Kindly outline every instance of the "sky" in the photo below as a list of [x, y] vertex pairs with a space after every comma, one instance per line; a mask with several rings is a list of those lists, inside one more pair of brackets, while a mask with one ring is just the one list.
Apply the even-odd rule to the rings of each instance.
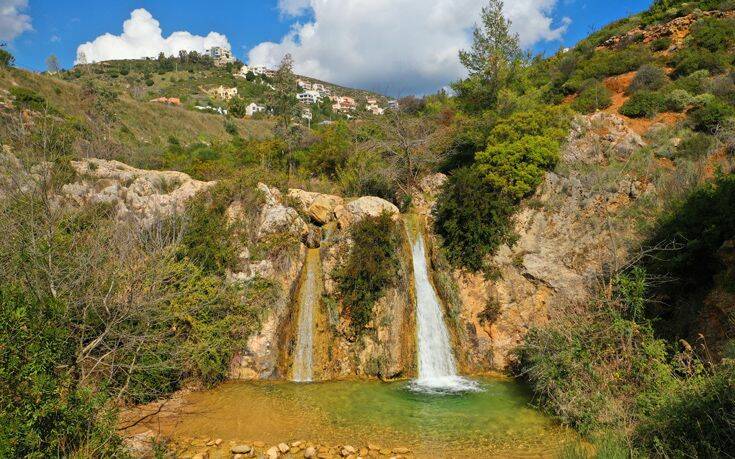
[[[44, 71], [46, 57], [55, 54], [64, 68], [72, 67], [82, 51], [88, 61], [153, 56], [162, 51], [170, 54], [182, 49], [202, 51], [212, 46], [227, 46], [245, 63], [275, 67], [285, 53], [293, 54], [296, 72], [335, 83], [393, 95], [424, 94], [433, 92], [466, 75], [457, 58], [458, 51], [470, 45], [472, 25], [479, 20], [480, 9], [488, 0], [224, 0], [203, 2], [199, 0], [0, 0], [0, 39], [15, 56], [18, 67]], [[507, 0], [504, 10], [523, 46], [533, 52], [552, 53], [561, 47], [568, 47], [609, 22], [646, 9], [653, 0]]]

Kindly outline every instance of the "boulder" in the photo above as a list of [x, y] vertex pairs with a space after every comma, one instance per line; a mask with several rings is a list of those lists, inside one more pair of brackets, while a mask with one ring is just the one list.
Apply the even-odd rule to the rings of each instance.
[[279, 443], [277, 446], [279, 451], [283, 454], [287, 453], [289, 450], [290, 449], [288, 444], [284, 443]]
[[445, 174], [439, 173], [435, 173], [426, 176], [419, 181], [419, 187], [421, 191], [432, 196], [436, 196], [441, 190], [448, 178]]
[[309, 459], [315, 458], [317, 454], [317, 453], [316, 449], [312, 446], [308, 446], [310, 447], [307, 447], [304, 453], [304, 458]]
[[312, 202], [307, 211], [310, 217], [319, 224], [325, 224], [332, 220], [334, 216], [334, 211], [337, 206], [343, 205], [344, 201], [341, 197], [331, 195], [321, 194]]
[[383, 199], [376, 197], [369, 196], [362, 197], [345, 205], [337, 206], [334, 211], [340, 228], [344, 229], [368, 217], [376, 217], [386, 212], [397, 218], [399, 214], [399, 209], [393, 204]]
[[268, 459], [277, 459], [279, 456], [279, 450], [278, 446], [273, 446], [266, 451], [266, 455]]
[[300, 237], [308, 235], [309, 231], [308, 225], [301, 218], [296, 210], [290, 207], [286, 207], [280, 204], [274, 205], [265, 205], [261, 212], [261, 222], [258, 231], [258, 238], [262, 239], [267, 236], [278, 233], [290, 233]]
[[306, 191], [298, 189], [289, 189], [288, 193], [288, 197], [292, 199], [300, 207], [302, 211], [306, 212], [313, 221], [321, 225], [325, 224], [333, 220], [335, 207], [344, 204], [344, 199], [338, 196]]

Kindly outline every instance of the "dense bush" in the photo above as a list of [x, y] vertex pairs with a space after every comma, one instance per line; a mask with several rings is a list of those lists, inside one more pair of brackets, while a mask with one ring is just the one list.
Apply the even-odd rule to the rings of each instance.
[[688, 38], [689, 45], [699, 48], [707, 49], [712, 52], [726, 51], [735, 44], [735, 20], [731, 19], [704, 18], [695, 23]]
[[642, 90], [633, 94], [619, 109], [619, 113], [626, 116], [634, 118], [645, 117], [652, 117], [659, 113], [664, 104], [664, 96], [656, 92]]
[[569, 79], [563, 86], [564, 90], [569, 94], [577, 92], [581, 89], [585, 81], [591, 78], [600, 79], [605, 77], [619, 75], [637, 69], [642, 65], [651, 61], [650, 51], [640, 46], [632, 46], [622, 50], [596, 50], [589, 59], [583, 60], [577, 64], [577, 68]]
[[714, 141], [714, 140], [710, 135], [702, 133], [694, 133], [683, 140], [677, 148], [677, 154], [681, 157], [696, 158], [704, 156], [707, 154]]
[[399, 271], [398, 251], [402, 240], [397, 225], [387, 212], [377, 217], [364, 219], [351, 227], [351, 235], [353, 243], [346, 263], [334, 273], [342, 299], [345, 312], [349, 318], [352, 329], [356, 334], [362, 334], [373, 317], [373, 306], [383, 295], [386, 288], [394, 287]]
[[36, 92], [30, 89], [19, 87], [11, 87], [10, 92], [14, 99], [14, 103], [20, 108], [26, 108], [37, 111], [42, 111], [46, 106], [46, 101], [44, 97]]
[[517, 141], [491, 145], [476, 155], [479, 170], [485, 174], [486, 180], [492, 188], [515, 199], [519, 199], [533, 193], [542, 180], [546, 171], [554, 167], [558, 161], [560, 145], [556, 140], [543, 136], [526, 136]]
[[682, 112], [692, 103], [692, 97], [685, 89], [675, 89], [664, 94], [664, 107], [667, 111], [678, 112]]
[[516, 207], [510, 198], [493, 190], [487, 186], [483, 173], [475, 168], [465, 167], [454, 171], [445, 185], [434, 209], [434, 216], [436, 220], [435, 230], [443, 239], [448, 258], [454, 264], [476, 271], [483, 269], [485, 256], [493, 251], [500, 245], [510, 241], [512, 229], [510, 219]]
[[710, 74], [708, 70], [699, 70], [676, 80], [673, 86], [678, 89], [682, 89], [692, 94], [696, 95], [701, 94], [707, 91], [709, 82]]
[[706, 70], [714, 74], [721, 73], [727, 68], [728, 58], [728, 54], [720, 52], [718, 53], [703, 49], [697, 49], [688, 47], [678, 52], [671, 61], [674, 67], [673, 76], [678, 77], [687, 76], [697, 71]]
[[712, 99], [703, 104], [699, 107], [693, 110], [690, 114], [690, 118], [696, 130], [712, 133], [729, 118], [735, 115], [735, 109], [726, 103], [716, 99]]
[[105, 399], [94, 394], [90, 389], [79, 386], [75, 373], [78, 369], [76, 339], [71, 335], [64, 304], [52, 298], [39, 298], [12, 285], [0, 284], [0, 457], [67, 457], [86, 447], [96, 451], [98, 456], [115, 455], [119, 442], [114, 427], [114, 412], [103, 407]]
[[661, 37], [654, 40], [650, 43], [651, 51], [663, 51], [668, 49], [671, 45], [672, 41], [670, 37], [666, 36], [665, 37]]
[[599, 298], [583, 305], [567, 305], [558, 312], [546, 326], [532, 328], [517, 352], [518, 364], [516, 373], [530, 382], [541, 406], [586, 435], [606, 430], [626, 431], [640, 419], [648, 408], [656, 405], [675, 383], [672, 369], [668, 362], [665, 342], [655, 338], [651, 323], [641, 319], [647, 283], [645, 270], [635, 269], [614, 278], [614, 295], [609, 300], [601, 293]]
[[611, 93], [603, 84], [595, 80], [585, 85], [580, 93], [574, 100], [571, 105], [574, 110], [583, 113], [592, 113], [598, 110], [606, 108], [612, 104]]
[[636, 441], [644, 445], [658, 457], [729, 457], [735, 449], [735, 436], [733, 430], [735, 423], [735, 363], [729, 361], [714, 369], [710, 373], [688, 380], [648, 416], [636, 432]]
[[629, 94], [634, 93], [640, 90], [648, 90], [655, 91], [661, 89], [668, 81], [665, 71], [659, 67], [647, 64], [641, 67], [637, 72], [627, 90]]

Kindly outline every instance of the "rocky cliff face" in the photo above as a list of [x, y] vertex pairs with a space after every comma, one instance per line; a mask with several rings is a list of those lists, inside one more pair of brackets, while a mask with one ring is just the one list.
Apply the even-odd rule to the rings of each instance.
[[[583, 300], [600, 275], [624, 259], [634, 236], [633, 227], [621, 232], [613, 223], [620, 212], [644, 196], [655, 193], [654, 187], [639, 180], [634, 173], [619, 173], [610, 166], [611, 160], [625, 160], [645, 142], [617, 116], [599, 113], [575, 120], [559, 166], [556, 171], [548, 174], [534, 197], [528, 200], [515, 218], [515, 228], [518, 238], [516, 244], [501, 246], [492, 260], [497, 272], [495, 278], [487, 279], [483, 275], [458, 271], [451, 273], [455, 283], [459, 306], [456, 332], [464, 370], [470, 372], [494, 369], [502, 370], [508, 365], [511, 351], [523, 338], [531, 326], [547, 321], [551, 309], [561, 302]], [[606, 174], [612, 177], [607, 184], [598, 179]], [[597, 174], [588, 173], [593, 168]]]

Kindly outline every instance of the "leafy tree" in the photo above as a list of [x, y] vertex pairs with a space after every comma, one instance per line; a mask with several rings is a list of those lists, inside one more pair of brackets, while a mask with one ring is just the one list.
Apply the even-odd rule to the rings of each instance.
[[248, 104], [245, 99], [238, 96], [231, 99], [228, 103], [228, 113], [232, 116], [238, 118], [242, 118], [246, 116], [247, 108]]
[[47, 70], [50, 74], [54, 74], [59, 72], [60, 70], [60, 65], [57, 57], [53, 54], [51, 54], [46, 60], [45, 62]]
[[268, 104], [273, 110], [278, 117], [281, 127], [287, 127], [291, 124], [292, 118], [298, 115], [297, 84], [296, 77], [293, 71], [293, 60], [290, 54], [287, 54], [282, 60], [280, 65], [273, 78], [272, 82], [273, 90], [269, 93]]
[[481, 15], [481, 25], [475, 27], [473, 34], [473, 43], [470, 49], [460, 51], [459, 56], [461, 62], [468, 70], [470, 75], [468, 79], [457, 83], [453, 87], [467, 108], [474, 111], [491, 106], [495, 103], [498, 93], [514, 76], [520, 63], [524, 60], [524, 55], [520, 47], [518, 35], [510, 32], [510, 21], [503, 16], [503, 0], [490, 0], [488, 5], [483, 7]]
[[0, 67], [10, 67], [14, 66], [15, 60], [13, 55], [5, 49], [5, 42], [0, 45]]

